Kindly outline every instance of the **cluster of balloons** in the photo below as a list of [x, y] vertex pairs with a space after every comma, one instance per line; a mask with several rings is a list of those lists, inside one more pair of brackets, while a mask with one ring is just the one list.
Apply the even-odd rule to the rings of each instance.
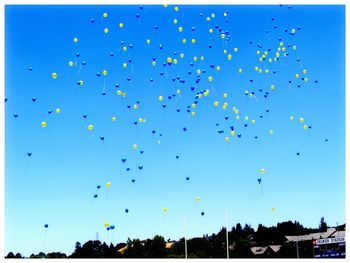
[[[244, 46], [236, 46], [230, 24], [231, 10], [226, 10], [219, 14], [215, 13], [207, 14], [199, 13], [197, 18], [201, 22], [199, 27], [185, 25], [186, 9], [175, 6], [170, 9], [164, 4], [165, 12], [173, 12], [170, 20], [172, 39], [162, 39], [162, 25], [154, 25], [151, 36], [141, 40], [137, 45], [121, 39], [121, 48], [116, 52], [108, 52], [105, 57], [118, 59], [119, 76], [108, 68], [97, 66], [100, 70], [92, 75], [102, 83], [102, 97], [107, 95], [106, 83], [114, 81], [116, 90], [113, 96], [119, 97], [125, 110], [130, 110], [128, 123], [140, 129], [148, 129], [147, 120], [153, 117], [142, 116], [143, 98], [139, 93], [140, 98], [134, 98], [128, 92], [133, 82], [133, 77], [138, 77], [133, 71], [139, 67], [140, 58], [133, 56], [132, 50], [141, 50], [149, 58], [150, 66], [168, 88], [159, 90], [158, 94], [153, 98], [155, 110], [161, 112], [173, 111], [181, 122], [184, 113], [187, 117], [186, 122], [195, 120], [205, 110], [210, 110], [216, 117], [214, 136], [219, 136], [223, 143], [232, 144], [247, 137], [258, 141], [274, 137], [275, 132], [272, 126], [261, 130], [253, 129], [254, 135], [248, 132], [250, 127], [262, 125], [262, 120], [270, 111], [269, 106], [261, 110], [261, 101], [268, 103], [271, 96], [278, 96], [286, 86], [301, 88], [317, 84], [319, 80], [313, 79], [306, 68], [302, 67], [302, 61], [297, 51], [297, 35], [302, 31], [300, 26], [292, 26], [281, 30], [276, 18], [267, 18], [270, 22], [270, 28], [264, 31], [273, 41], [262, 39], [258, 42], [250, 41]], [[112, 33], [128, 32], [128, 36], [133, 33], [130, 21], [113, 21], [119, 17], [114, 17], [105, 12], [97, 15], [102, 19], [91, 18], [85, 26], [100, 27], [99, 36], [107, 41]], [[77, 77], [71, 83], [83, 90], [88, 81], [79, 74], [90, 61], [81, 60], [83, 54], [74, 52], [67, 64], [70, 70], [78, 69]], [[229, 89], [235, 83], [226, 83], [225, 87], [220, 86], [221, 80], [231, 75], [247, 84], [243, 88]], [[86, 133], [94, 134], [96, 125], [93, 121], [86, 123], [87, 113], [81, 112], [82, 124]], [[137, 139], [128, 147], [134, 154], [130, 159], [137, 159], [136, 154], [144, 154], [145, 151]], [[298, 67], [297, 72], [288, 72], [290, 79], [284, 80], [286, 63], [295, 63]], [[153, 144], [162, 145], [161, 135], [154, 126], [149, 132], [155, 137]], [[245, 51], [255, 57], [250, 66], [241, 61]], [[130, 172], [133, 167], [129, 165], [129, 157], [119, 157], [126, 172]], [[130, 20], [135, 19], [140, 22], [140, 18], [145, 15], [145, 7], [139, 5], [138, 12]], [[313, 127], [302, 117], [298, 117], [299, 123], [306, 132]], [[145, 84], [154, 87], [159, 78], [152, 75], [147, 77]], [[64, 75], [59, 68], [50, 74], [53, 82]], [[76, 51], [79, 47], [80, 39], [78, 33], [73, 39], [72, 50]], [[180, 124], [178, 131], [184, 134], [192, 132], [188, 125]], [[257, 183], [262, 186], [262, 177], [265, 176], [266, 168], [261, 168]], [[250, 114], [245, 110], [244, 103], [256, 106]], [[109, 141], [108, 136], [100, 135], [95, 137], [104, 143]], [[39, 124], [48, 131], [50, 125], [46, 119]], [[143, 172], [145, 165], [139, 162], [134, 169]], [[206, 58], [214, 53], [218, 58], [216, 62]], [[119, 118], [113, 115], [108, 117], [109, 121], [118, 122]], [[108, 231], [116, 227], [106, 222], [104, 225]], [[125, 77], [126, 84], [118, 84], [121, 76]], [[112, 183], [108, 180], [105, 184], [107, 190], [112, 187]], [[108, 27], [106, 21], [115, 23], [115, 27]], [[199, 54], [193, 56], [188, 46]], [[59, 115], [62, 109], [57, 107], [54, 112]], [[16, 119], [20, 116], [16, 111], [12, 116]], [[185, 181], [191, 184], [190, 177], [185, 176]], [[289, 115], [289, 119], [292, 123], [296, 117]], [[31, 102], [40, 103], [35, 96]], [[195, 202], [199, 203], [201, 198], [195, 196]], [[167, 213], [169, 208], [163, 207], [163, 213]], [[276, 81], [276, 76], [281, 76], [281, 81]], [[95, 193], [92, 198], [98, 198], [99, 194]], [[101, 191], [101, 185], [97, 185], [97, 190]], [[28, 152], [28, 157], [32, 157], [32, 152]], [[177, 161], [181, 157], [174, 154]], [[131, 182], [135, 183], [136, 179], [132, 177]], [[32, 72], [33, 66], [27, 69]], [[129, 209], [125, 209], [125, 213], [129, 213]], [[49, 115], [54, 111], [48, 110]], [[277, 208], [272, 208], [273, 213]], [[205, 215], [203, 210], [200, 215]], [[188, 50], [188, 52], [177, 50]]]

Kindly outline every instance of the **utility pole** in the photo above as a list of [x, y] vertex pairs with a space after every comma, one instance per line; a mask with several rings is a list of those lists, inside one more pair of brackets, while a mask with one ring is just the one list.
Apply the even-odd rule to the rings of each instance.
[[226, 223], [226, 247], [227, 255], [227, 259], [229, 259], [229, 251], [228, 236], [228, 228], [227, 223], [228, 219], [227, 208], [226, 209], [226, 221], [225, 219]]
[[185, 259], [187, 259], [187, 246], [186, 231], [186, 219], [184, 216], [184, 235], [185, 249]]
[[296, 241], [296, 246], [297, 258], [299, 258], [299, 254], [298, 241]]

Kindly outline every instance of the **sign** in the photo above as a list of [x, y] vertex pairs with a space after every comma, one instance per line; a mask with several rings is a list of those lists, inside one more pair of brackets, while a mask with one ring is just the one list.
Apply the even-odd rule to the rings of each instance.
[[327, 244], [336, 243], [345, 242], [345, 237], [343, 236], [341, 237], [329, 238], [316, 240], [316, 245], [320, 245]]

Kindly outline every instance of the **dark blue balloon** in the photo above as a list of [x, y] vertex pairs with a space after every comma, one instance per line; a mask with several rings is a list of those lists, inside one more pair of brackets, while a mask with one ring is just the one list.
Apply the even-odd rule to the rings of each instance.
[[76, 53], [76, 57], [80, 57], [80, 53]]
[[177, 154], [176, 159], [179, 159], [179, 156]]
[[87, 118], [87, 114], [83, 114], [83, 118]]
[[241, 138], [242, 135], [240, 134], [238, 134], [238, 138]]
[[154, 28], [155, 29], [157, 30], [159, 28], [158, 25], [155, 25]]
[[138, 167], [141, 171], [143, 168], [143, 166], [138, 166]]
[[126, 158], [123, 158], [121, 159], [124, 164], [126, 162]]
[[7, 98], [6, 96], [4, 100], [5, 102], [6, 103], [8, 99]]
[[225, 120], [228, 120], [228, 116], [225, 116]]
[[161, 106], [164, 108], [166, 108], [166, 105], [164, 104]]
[[84, 61], [83, 60], [82, 65], [86, 65], [86, 61]]
[[258, 136], [253, 137], [256, 139], [258, 139]]
[[18, 117], [18, 113], [14, 113], [13, 115], [16, 119]]
[[190, 178], [191, 177], [186, 177], [187, 182]]
[[154, 134], [157, 132], [154, 130], [151, 132]]
[[94, 23], [95, 20], [94, 19], [90, 19], [90, 22], [93, 23]]
[[263, 179], [259, 178], [257, 180], [259, 184], [261, 184], [261, 180]]
[[105, 96], [106, 94], [106, 92], [102, 92], [102, 95]]
[[110, 229], [110, 227], [105, 228], [107, 229], [108, 232]]
[[247, 127], [248, 125], [249, 124], [244, 124], [244, 127]]
[[111, 225], [110, 228], [112, 230], [116, 227], [113, 225]]
[[94, 194], [94, 198], [97, 198], [99, 196], [96, 194]]
[[187, 128], [185, 127], [183, 127], [183, 131], [187, 131]]
[[201, 212], [201, 216], [204, 216], [205, 213], [203, 212]]
[[136, 16], [138, 19], [140, 15], [137, 13], [136, 12]]
[[296, 153], [298, 157], [300, 154], [299, 152]]
[[130, 168], [126, 168], [126, 171], [130, 171]]
[[110, 52], [110, 56], [113, 57], [114, 55], [114, 53], [112, 52]]
[[128, 213], [130, 211], [127, 209], [125, 209], [125, 213]]
[[52, 110], [48, 110], [48, 114], [51, 114], [52, 112]]
[[135, 183], [135, 179], [130, 180], [133, 182], [131, 183]]
[[45, 224], [44, 227], [47, 228], [48, 228], [48, 224]]
[[31, 67], [28, 68], [30, 72], [31, 71], [34, 69]]
[[28, 152], [28, 156], [31, 157], [32, 153], [30, 152]]
[[141, 149], [140, 154], [143, 154], [145, 152], [142, 150]]
[[100, 140], [104, 140], [105, 139], [104, 136], [100, 136]]
[[99, 185], [97, 185], [97, 189], [100, 189], [102, 187]]
[[180, 109], [175, 110], [178, 112], [180, 112]]

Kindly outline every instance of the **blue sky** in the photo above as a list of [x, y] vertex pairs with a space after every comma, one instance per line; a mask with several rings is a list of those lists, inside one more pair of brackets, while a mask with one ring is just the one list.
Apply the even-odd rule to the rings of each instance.
[[[255, 229], [260, 222], [268, 227], [284, 220], [297, 220], [307, 227], [317, 227], [322, 215], [330, 226], [345, 222], [345, 10], [342, 6], [182, 6], [176, 11], [173, 6], [37, 6], [5, 6], [5, 201], [5, 252], [18, 251], [28, 256], [32, 253], [55, 251], [72, 252], [76, 241], [84, 242], [97, 236], [100, 240], [114, 243], [125, 242], [127, 238], [150, 238], [157, 234], [172, 239], [215, 233], [225, 224], [225, 211], [228, 210], [228, 226], [250, 223]], [[168, 57], [179, 60], [177, 64], [162, 66]], [[278, 61], [273, 60], [278, 47], [285, 47]], [[196, 99], [196, 93], [209, 89], [209, 95]], [[310, 128], [305, 130], [299, 120], [301, 116]], [[115, 225], [115, 229], [107, 231], [104, 222]], [[117, 89], [127, 93], [126, 98], [116, 95]], [[260, 62], [259, 57], [269, 49], [267, 58]], [[133, 124], [139, 117], [146, 119], [144, 123]], [[200, 80], [197, 84], [197, 69], [201, 69]], [[235, 136], [230, 135], [230, 126], [234, 126]], [[91, 132], [87, 128], [89, 123], [95, 127]], [[48, 124], [46, 128], [41, 127], [42, 120]], [[57, 79], [50, 77], [53, 72], [57, 73]], [[85, 83], [81, 87], [76, 83], [81, 80]], [[73, 61], [75, 66], [69, 67], [68, 61]], [[256, 72], [255, 67], [261, 68], [263, 73]], [[245, 95], [246, 89], [255, 95]], [[164, 98], [162, 102], [157, 99], [161, 94]], [[197, 100], [196, 109], [190, 106]], [[106, 188], [106, 182], [111, 182], [111, 187]], [[227, 31], [224, 40], [220, 34]], [[237, 115], [231, 107], [240, 110]], [[256, 181], [262, 177], [262, 186]], [[111, 116], [118, 117], [114, 123]]]

